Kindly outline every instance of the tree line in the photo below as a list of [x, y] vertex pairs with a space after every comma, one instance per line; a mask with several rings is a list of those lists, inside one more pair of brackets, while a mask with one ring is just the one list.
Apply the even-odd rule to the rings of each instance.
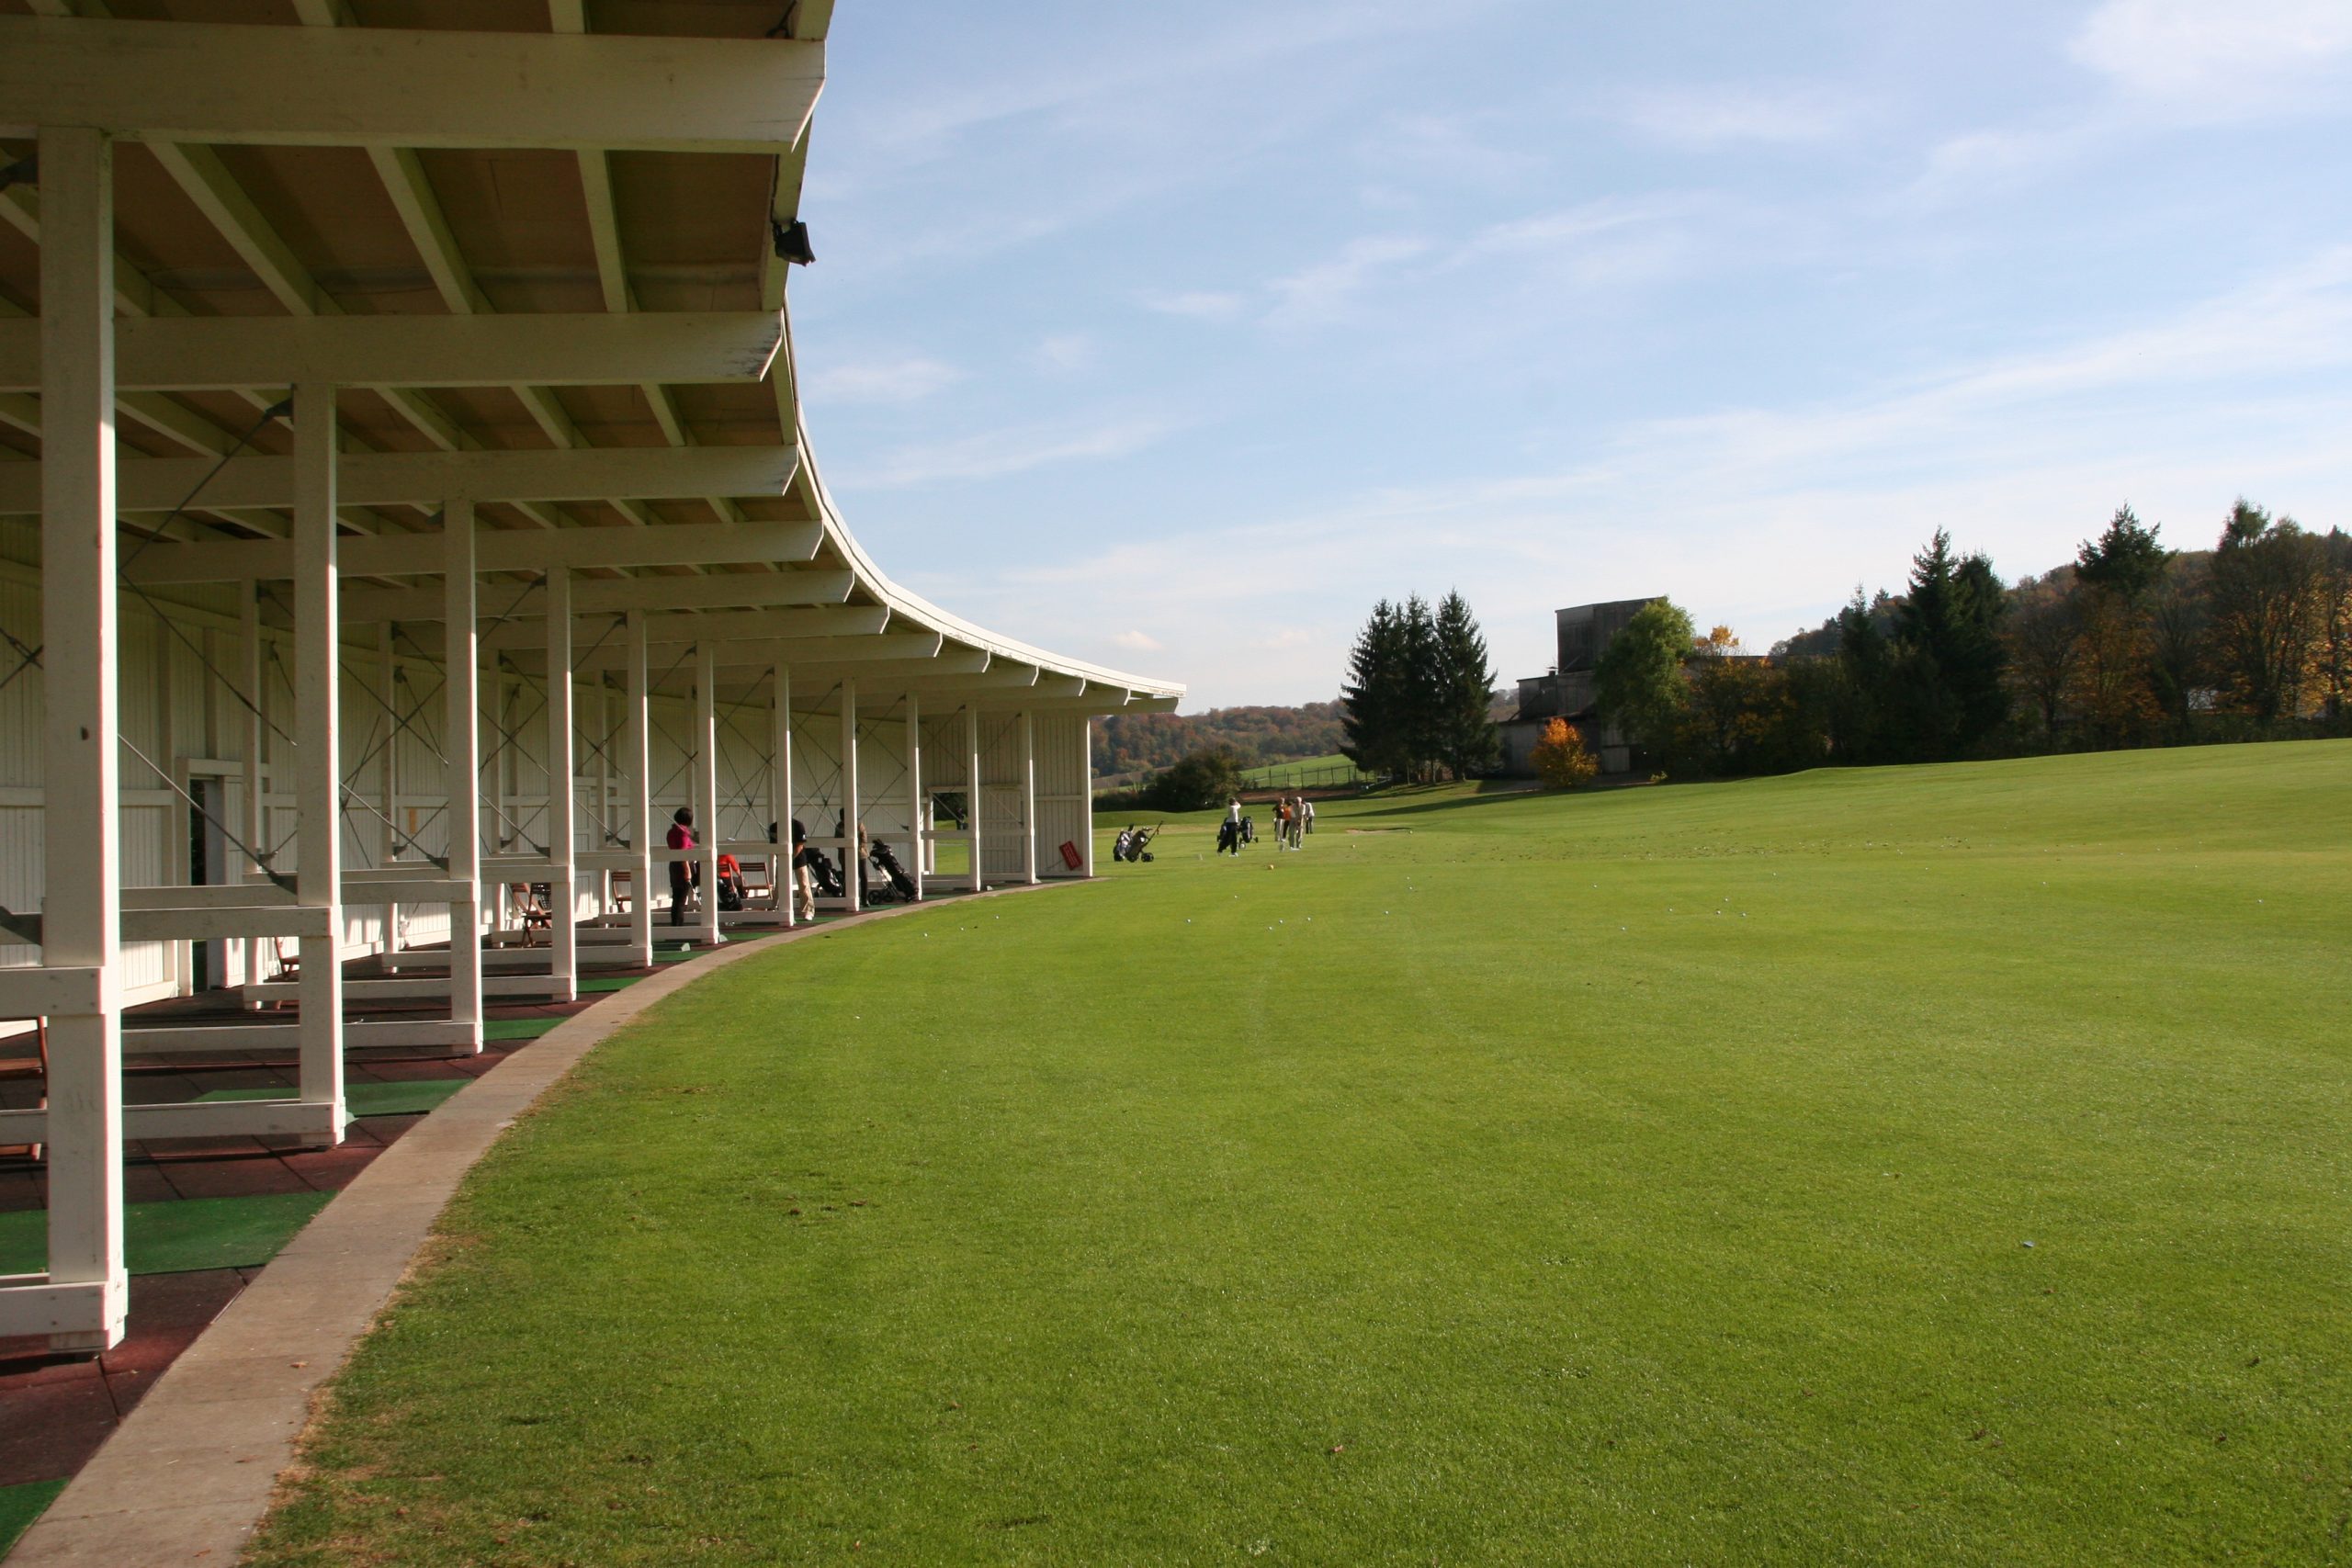
[[1912, 762], [2029, 752], [2344, 734], [2352, 691], [2352, 538], [2339, 529], [2322, 535], [2240, 500], [2210, 551], [2175, 552], [2127, 504], [2063, 567], [2005, 585], [1983, 554], [1960, 555], [1941, 530], [1915, 558], [1904, 593], [1855, 597], [1826, 624], [1753, 657], [1726, 626], [1698, 637], [1687, 614], [1664, 599], [1646, 605], [1604, 651], [1596, 673], [1599, 708], [1659, 767], [1719, 775], [1787, 771], [1829, 763]]
[[1337, 754], [1344, 739], [1339, 703], [1328, 702], [1294, 706], [1248, 706], [1216, 709], [1199, 715], [1155, 714], [1109, 716], [1096, 721], [1092, 750], [1094, 773], [1103, 776], [1124, 775], [1167, 768], [1196, 751], [1221, 748], [1230, 752], [1240, 767]]

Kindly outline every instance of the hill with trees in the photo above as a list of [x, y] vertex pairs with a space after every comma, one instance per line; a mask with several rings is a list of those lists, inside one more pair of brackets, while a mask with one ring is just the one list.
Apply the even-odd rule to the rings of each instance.
[[1171, 767], [1190, 755], [1205, 750], [1227, 751], [1240, 767], [1327, 756], [1339, 752], [1345, 739], [1339, 702], [1288, 706], [1247, 706], [1216, 709], [1201, 715], [1152, 714], [1112, 716], [1096, 721], [1092, 761], [1097, 776], [1128, 775]]

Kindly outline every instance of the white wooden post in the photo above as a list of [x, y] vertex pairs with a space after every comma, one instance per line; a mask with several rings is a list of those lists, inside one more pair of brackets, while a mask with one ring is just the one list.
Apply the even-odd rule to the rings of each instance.
[[336, 476], [337, 446], [336, 388], [330, 384], [305, 381], [294, 387], [295, 486], [293, 534], [296, 654], [296, 793], [300, 830], [296, 903], [328, 911], [328, 933], [300, 938], [299, 1097], [305, 1105], [329, 1108], [322, 1141], [331, 1146], [343, 1141], [344, 1081], [341, 951], [343, 849], [339, 723], [340, 631], [338, 603]]
[[[390, 864], [399, 855], [400, 842], [395, 831], [399, 810], [397, 760], [401, 739], [398, 713], [397, 661], [394, 650], [394, 624], [387, 621], [379, 625], [377, 672], [379, 704], [384, 712], [385, 741], [379, 759], [378, 780], [381, 821], [378, 836], [378, 864]], [[399, 935], [399, 906], [389, 902], [383, 907], [383, 949], [388, 960], [397, 953]]]
[[910, 825], [909, 874], [915, 886], [917, 902], [922, 899], [923, 891], [925, 841], [922, 774], [922, 755], [919, 698], [911, 693], [906, 697], [906, 769], [908, 784], [908, 820]]
[[[244, 843], [256, 852], [266, 852], [268, 821], [265, 800], [264, 750], [266, 733], [262, 717], [266, 699], [259, 611], [260, 584], [251, 581], [239, 583], [242, 675], [246, 701], [242, 718], [243, 743], [242, 780], [243, 794], [241, 815]], [[246, 938], [237, 944], [243, 952], [243, 983], [248, 987], [262, 980], [263, 939]], [[241, 879], [250, 880], [262, 874], [264, 867], [249, 857], [241, 867]]]
[[[614, 837], [611, 831], [613, 814], [611, 750], [616, 742], [611, 723], [611, 694], [602, 672], [596, 676], [595, 725], [599, 741], [595, 757], [597, 851], [601, 853], [610, 850]], [[610, 872], [600, 868], [595, 874], [598, 917], [611, 914]]]
[[1024, 708], [1019, 716], [1022, 818], [1023, 837], [1023, 873], [1024, 882], [1033, 886], [1039, 882], [1038, 864], [1035, 743], [1033, 715]]
[[638, 968], [650, 968], [653, 962], [652, 912], [653, 822], [650, 799], [650, 686], [648, 623], [644, 610], [628, 611], [628, 649], [627, 731], [624, 758], [630, 786], [631, 846], [637, 861], [632, 872], [631, 933], [632, 964]]
[[449, 942], [452, 1021], [473, 1024], [474, 1049], [481, 1049], [483, 996], [481, 922], [482, 890], [481, 862], [479, 672], [474, 505], [469, 498], [450, 499], [444, 508], [445, 648], [447, 834], [445, 840], [449, 879], [468, 885], [469, 900], [450, 904]]
[[859, 893], [857, 830], [861, 812], [858, 782], [857, 704], [854, 680], [843, 680], [841, 688], [841, 773], [842, 802], [841, 857], [846, 906], [852, 914], [863, 907]]
[[577, 928], [575, 906], [576, 851], [574, 819], [571, 577], [568, 568], [557, 563], [546, 574], [548, 664], [546, 769], [548, 794], [544, 821], [549, 847], [550, 996], [560, 1002], [577, 998]]
[[701, 868], [702, 908], [699, 913], [700, 942], [708, 947], [720, 943], [717, 865], [718, 820], [717, 800], [718, 741], [716, 690], [717, 673], [717, 644], [707, 637], [697, 646], [695, 728], [697, 763], [694, 775], [694, 797], [697, 821], [696, 859]]
[[42, 128], [38, 138], [41, 202], [42, 597], [45, 707], [43, 966], [90, 970], [90, 1010], [50, 1014], [47, 1321], [6, 1322], [6, 1332], [47, 1332], [59, 1350], [103, 1350], [121, 1341], [128, 1292], [123, 1252], [119, 905], [116, 451], [114, 422], [112, 146], [96, 130]]
[[982, 861], [982, 755], [980, 717], [977, 706], [967, 705], [965, 710], [966, 721], [967, 847], [969, 855], [968, 880], [969, 892], [978, 893], [985, 889], [985, 877]]
[[793, 859], [791, 824], [794, 805], [792, 773], [789, 668], [781, 660], [775, 665], [772, 726], [774, 761], [772, 764], [770, 812], [776, 841], [771, 852], [771, 878], [786, 929], [797, 925], [797, 883]]
[[1079, 840], [1082, 859], [1082, 874], [1090, 879], [1095, 875], [1095, 836], [1092, 815], [1091, 766], [1091, 717], [1080, 717], [1079, 741], [1081, 750], [1081, 770], [1082, 793], [1080, 807], [1081, 831]]

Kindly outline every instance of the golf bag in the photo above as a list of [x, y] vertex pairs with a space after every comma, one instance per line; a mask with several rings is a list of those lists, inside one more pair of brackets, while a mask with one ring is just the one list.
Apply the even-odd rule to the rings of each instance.
[[917, 897], [917, 889], [913, 881], [888, 846], [877, 840], [871, 843], [869, 857], [874, 866], [884, 874], [890, 886], [901, 899], [911, 902]]
[[844, 895], [844, 884], [840, 871], [823, 852], [812, 846], [806, 846], [802, 852], [819, 897], [840, 897]]
[[1131, 827], [1118, 835], [1113, 847], [1114, 861], [1124, 861], [1131, 863], [1152, 861], [1155, 857], [1148, 852], [1148, 846], [1159, 832], [1159, 829], [1143, 829]]

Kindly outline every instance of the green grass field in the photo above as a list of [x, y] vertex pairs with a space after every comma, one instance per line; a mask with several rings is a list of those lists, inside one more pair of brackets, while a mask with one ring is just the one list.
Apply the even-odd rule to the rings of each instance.
[[777, 948], [716, 974], [615, 1038], [493, 1150], [446, 1219], [443, 1248], [342, 1376], [308, 1472], [255, 1548], [259, 1564], [1221, 1563], [2322, 1563], [2352, 1561], [2352, 743], [2052, 759], [1552, 797], [1430, 792], [1331, 806], [1305, 853], [1213, 859], [1206, 819], [1172, 825], [1158, 860], [1084, 886], [934, 909]]
[[1244, 771], [1241, 776], [1245, 788], [1272, 789], [1300, 787], [1338, 787], [1351, 784], [1365, 777], [1349, 758], [1340, 753], [1260, 765]]

